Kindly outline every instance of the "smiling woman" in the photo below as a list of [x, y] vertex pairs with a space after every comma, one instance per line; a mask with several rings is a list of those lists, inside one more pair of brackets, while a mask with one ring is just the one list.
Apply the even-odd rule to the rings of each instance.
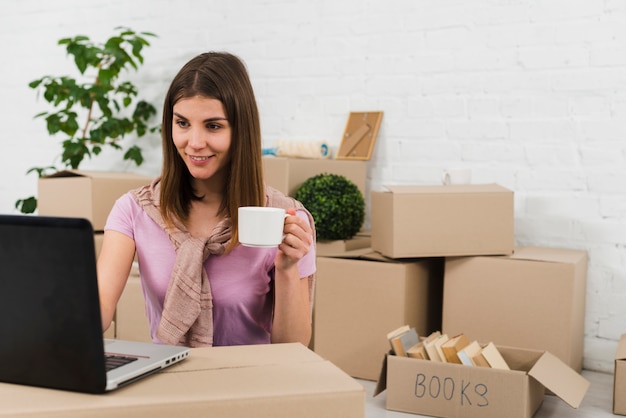
[[[311, 335], [312, 299], [315, 275], [315, 234], [313, 218], [301, 203], [265, 185], [262, 177], [260, 123], [254, 94], [244, 63], [229, 53], [205, 53], [196, 57], [183, 66], [172, 82], [164, 100], [162, 138], [163, 166], [161, 175], [149, 185], [127, 193], [117, 201], [108, 218], [98, 262], [98, 274], [104, 330], [108, 327], [125, 284], [136, 252], [152, 337], [155, 342], [193, 346], [253, 344], [276, 342], [299, 342], [308, 345]], [[275, 248], [250, 248], [241, 246], [238, 237], [238, 210], [239, 206], [270, 206], [283, 208], [291, 215], [285, 217], [282, 242]]]

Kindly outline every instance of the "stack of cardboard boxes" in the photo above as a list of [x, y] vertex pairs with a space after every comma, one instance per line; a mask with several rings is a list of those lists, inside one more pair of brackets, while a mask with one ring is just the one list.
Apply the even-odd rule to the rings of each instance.
[[440, 256], [444, 258], [444, 267], [441, 329], [449, 335], [464, 333], [482, 341], [495, 341], [499, 344], [550, 351], [579, 373], [582, 369], [587, 253], [581, 250], [532, 247], [514, 247], [514, 233], [513, 192], [503, 187], [493, 184], [483, 185], [390, 187], [388, 192], [372, 192], [372, 249], [392, 258]]
[[[454, 186], [390, 186], [384, 191], [371, 192], [371, 248], [318, 259], [318, 276], [315, 312], [315, 351], [334, 362], [355, 377], [379, 381], [379, 390], [387, 389], [387, 408], [395, 410], [441, 416], [531, 416], [541, 404], [545, 386], [575, 407], [580, 403], [589, 384], [579, 374], [582, 364], [587, 256], [585, 251], [535, 247], [514, 247], [514, 197], [512, 191], [495, 184], [469, 184]], [[420, 360], [388, 356], [387, 332], [406, 324], [423, 336], [440, 329], [449, 335], [466, 334], [479, 341], [494, 341], [514, 366], [505, 377], [501, 371], [463, 369], [461, 365], [429, 363]], [[489, 407], [474, 399], [466, 399], [465, 383], [470, 381], [490, 386]], [[441, 393], [426, 402], [414, 394], [420, 376], [433, 380], [426, 385], [440, 384]], [[545, 370], [553, 370], [557, 382], [541, 378]], [[496, 385], [497, 379], [510, 379], [511, 385]], [[383, 375], [379, 374], [381, 358], [385, 358]], [[510, 405], [518, 405], [514, 414], [508, 413]], [[461, 395], [443, 392], [455, 388]]]
[[[488, 254], [509, 254], [513, 252], [513, 192], [496, 185], [478, 185], [474, 186], [389, 186], [388, 191], [371, 193], [371, 248], [362, 250], [361, 254], [349, 253], [332, 257], [319, 257], [315, 315], [315, 351], [334, 362], [355, 377], [371, 380], [379, 378], [381, 360], [388, 350], [387, 332], [405, 324], [413, 328], [423, 337], [441, 328], [445, 257], [450, 256]], [[393, 285], [401, 279], [404, 286]], [[332, 302], [344, 300], [343, 304]]]

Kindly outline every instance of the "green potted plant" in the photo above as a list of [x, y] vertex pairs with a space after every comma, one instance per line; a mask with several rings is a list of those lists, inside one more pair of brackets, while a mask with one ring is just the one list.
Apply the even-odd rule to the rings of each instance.
[[344, 176], [333, 174], [324, 173], [309, 178], [298, 187], [294, 196], [298, 200], [310, 211], [315, 223], [318, 240], [345, 240], [354, 237], [359, 231], [363, 225], [365, 214], [365, 203], [363, 195], [356, 185]]
[[[124, 70], [137, 69], [144, 63], [142, 52], [144, 48], [150, 45], [146, 38], [157, 36], [148, 32], [136, 32], [128, 28], [118, 27], [115, 34], [102, 44], [92, 42], [89, 37], [80, 35], [59, 40], [57, 44], [65, 46], [67, 54], [72, 55], [79, 77], [46, 75], [29, 83], [29, 87], [36, 90], [44, 99], [53, 106], [53, 110], [42, 112], [34, 116], [45, 120], [48, 133], [52, 136], [61, 135], [61, 154], [54, 159], [61, 159], [59, 163], [44, 167], [31, 167], [26, 173], [36, 172], [39, 178], [59, 169], [58, 164], [65, 168], [77, 169], [84, 159], [99, 155], [105, 146], [124, 151], [123, 159], [132, 161], [138, 166], [143, 163], [142, 150], [137, 144], [124, 148], [122, 141], [131, 134], [138, 138], [158, 130], [159, 126], [149, 127], [148, 122], [156, 113], [156, 107], [143, 100], [139, 100], [137, 87], [133, 83], [121, 79]], [[15, 207], [23, 213], [33, 213], [37, 207], [37, 199], [33, 196], [16, 201]]]

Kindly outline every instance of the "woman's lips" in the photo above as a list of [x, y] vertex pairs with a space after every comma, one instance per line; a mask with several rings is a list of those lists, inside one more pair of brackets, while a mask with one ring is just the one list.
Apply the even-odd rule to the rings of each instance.
[[198, 165], [202, 165], [206, 163], [212, 156], [198, 156], [188, 155], [189, 159], [192, 164]]

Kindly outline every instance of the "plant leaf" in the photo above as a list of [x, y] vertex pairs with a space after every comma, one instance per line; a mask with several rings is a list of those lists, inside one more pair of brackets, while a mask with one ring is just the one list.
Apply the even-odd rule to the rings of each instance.
[[16, 209], [20, 210], [21, 213], [27, 214], [34, 213], [37, 207], [37, 199], [33, 196], [24, 199], [20, 199], [16, 201], [15, 206]]

